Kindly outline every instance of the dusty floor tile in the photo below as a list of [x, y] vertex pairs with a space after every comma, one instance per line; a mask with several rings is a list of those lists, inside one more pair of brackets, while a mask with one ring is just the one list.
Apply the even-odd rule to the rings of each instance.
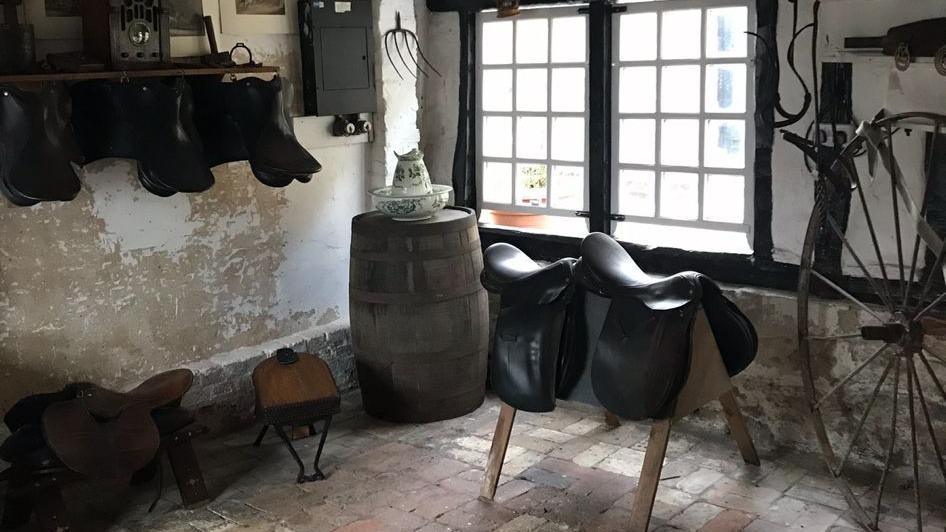
[[686, 530], [698, 530], [716, 516], [725, 510], [724, 508], [705, 502], [697, 502], [692, 504], [667, 522], [672, 526]]
[[562, 429], [562, 432], [579, 436], [587, 434], [605, 425], [599, 420], [591, 418], [586, 418], [567, 426]]
[[742, 530], [757, 517], [753, 514], [749, 514], [735, 510], [728, 509], [721, 512], [700, 528], [700, 532], [729, 532]]
[[594, 466], [600, 469], [631, 477], [639, 477], [643, 465], [644, 453], [635, 449], [627, 448], [622, 448], [611, 454]]
[[572, 460], [575, 464], [584, 467], [593, 467], [606, 458], [620, 449], [618, 446], [605, 443], [598, 443], [575, 456]]

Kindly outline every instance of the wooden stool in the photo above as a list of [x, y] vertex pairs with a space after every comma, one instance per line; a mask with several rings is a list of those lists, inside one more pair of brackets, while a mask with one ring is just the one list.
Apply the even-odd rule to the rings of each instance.
[[[675, 401], [671, 417], [655, 420], [651, 430], [628, 530], [635, 531], [646, 531], [649, 523], [671, 429], [672, 423], [714, 400], [719, 400], [733, 436], [746, 463], [759, 466], [760, 462], [750, 435], [733, 393], [734, 387], [728, 375], [714, 337], [704, 312], [700, 310], [697, 314], [691, 333], [691, 363], [686, 383]], [[492, 500], [495, 494], [510, 437], [516, 410], [503, 402], [488, 458], [486, 473], [480, 495], [481, 499]]]
[[[277, 350], [276, 355], [261, 362], [254, 370], [252, 377], [256, 393], [256, 415], [263, 422], [263, 426], [254, 444], [257, 448], [271, 425], [287, 447], [299, 468], [297, 483], [321, 480], [326, 477], [319, 468], [319, 462], [332, 417], [340, 411], [340, 398], [334, 378], [326, 363], [315, 355], [299, 354], [288, 348]], [[319, 446], [314, 461], [314, 474], [306, 475], [304, 465], [283, 427], [309, 427], [314, 434], [314, 423], [323, 421]]]

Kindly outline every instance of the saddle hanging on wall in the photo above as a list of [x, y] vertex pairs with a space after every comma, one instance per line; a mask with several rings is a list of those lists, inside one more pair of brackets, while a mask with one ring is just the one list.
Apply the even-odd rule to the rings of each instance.
[[26, 92], [10, 87], [0, 87], [0, 191], [14, 204], [20, 206], [30, 206], [43, 201], [70, 201], [78, 194], [81, 185], [72, 163], [82, 163], [82, 156], [76, 145], [70, 120], [70, 102], [68, 93], [63, 83], [49, 83], [37, 92]]
[[210, 78], [193, 78], [189, 81], [193, 90], [195, 106], [194, 122], [203, 142], [208, 162], [212, 166], [235, 161], [248, 161], [256, 178], [268, 186], [285, 187], [295, 180], [308, 183], [313, 175], [321, 170], [321, 165], [296, 139], [291, 128], [283, 100], [281, 79], [277, 77], [270, 81], [253, 78], [247, 78], [231, 82], [225, 82]]
[[158, 80], [123, 82], [118, 83], [101, 80], [81, 82], [71, 88], [74, 109], [73, 124], [83, 152], [89, 161], [110, 157], [135, 158], [138, 163], [138, 176], [144, 188], [157, 195], [167, 197], [179, 192], [193, 193], [207, 191], [214, 183], [214, 178], [206, 163], [200, 138], [192, 121], [193, 107], [189, 85], [179, 77], [170, 83]]

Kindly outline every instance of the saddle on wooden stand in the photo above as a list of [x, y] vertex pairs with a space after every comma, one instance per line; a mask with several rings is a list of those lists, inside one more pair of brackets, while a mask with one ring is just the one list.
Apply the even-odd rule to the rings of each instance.
[[[191, 507], [209, 499], [190, 439], [205, 430], [196, 424], [190, 412], [179, 405], [193, 382], [191, 370], [179, 369], [155, 375], [127, 393], [116, 392], [88, 383], [71, 383], [58, 392], [32, 395], [19, 400], [3, 418], [12, 434], [0, 447], [0, 458], [13, 464], [0, 475], [8, 484], [0, 529], [13, 528], [28, 522], [34, 512], [43, 530], [68, 530], [70, 525], [61, 494], [61, 486], [72, 481], [98, 479], [141, 482], [160, 472], [161, 451], [166, 452], [185, 506]], [[164, 483], [159, 481], [158, 498]]]
[[581, 244], [581, 260], [568, 259], [543, 267], [508, 244], [496, 244], [486, 250], [483, 285], [502, 297], [491, 369], [494, 389], [503, 402], [488, 459], [481, 498], [494, 498], [517, 409], [536, 412], [553, 410], [558, 386], [569, 371], [570, 346], [560, 339], [568, 335], [569, 322], [547, 308], [552, 302], [568, 306], [567, 296], [576, 285], [611, 301], [596, 341], [590, 365], [583, 366], [596, 397], [609, 413], [633, 420], [654, 419], [628, 530], [646, 531], [650, 519], [672, 423], [712, 401], [719, 399], [733, 436], [746, 463], [759, 465], [758, 457], [735, 398], [730, 378], [745, 369], [755, 357], [758, 339], [750, 322], [709, 278], [692, 271], [661, 278], [646, 275], [620, 245], [608, 235], [593, 232]]
[[[254, 370], [252, 377], [256, 393], [256, 415], [264, 424], [253, 445], [259, 447], [269, 427], [272, 426], [289, 451], [299, 468], [297, 483], [324, 480], [325, 476], [319, 467], [319, 462], [333, 415], [340, 413], [340, 398], [334, 378], [327, 364], [315, 355], [295, 352], [288, 348], [278, 349], [275, 355], [261, 362]], [[291, 442], [283, 427], [307, 427], [311, 436], [316, 433], [315, 422], [322, 422], [321, 436], [313, 465], [314, 472], [308, 476], [305, 472], [305, 466]]]

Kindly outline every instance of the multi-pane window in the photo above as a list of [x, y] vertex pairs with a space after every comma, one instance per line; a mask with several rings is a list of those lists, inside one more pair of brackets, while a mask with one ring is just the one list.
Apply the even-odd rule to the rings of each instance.
[[647, 0], [628, 3], [625, 12], [615, 14], [613, 53], [614, 60], [612, 212], [619, 215], [613, 231], [619, 238], [645, 244], [715, 251], [750, 252], [752, 214], [752, 158], [754, 150], [752, 112], [753, 74], [746, 31], [751, 29], [751, 7], [745, 0]]
[[479, 152], [478, 171], [480, 202], [483, 210], [571, 217], [587, 208], [587, 20], [573, 8], [525, 9], [513, 19], [498, 19], [495, 13], [487, 12], [480, 15], [478, 67], [479, 77]]

